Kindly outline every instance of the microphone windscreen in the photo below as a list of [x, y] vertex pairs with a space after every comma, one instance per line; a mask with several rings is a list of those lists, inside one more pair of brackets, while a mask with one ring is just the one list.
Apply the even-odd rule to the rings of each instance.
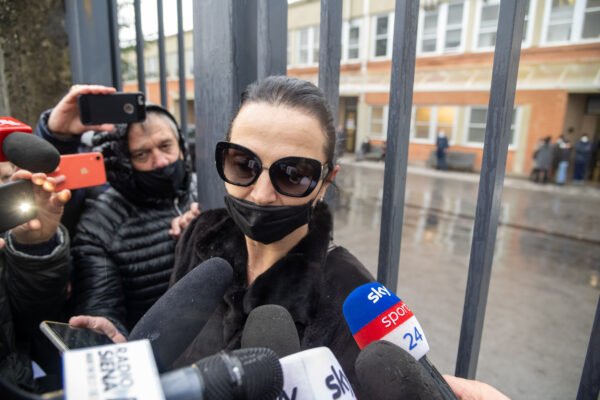
[[423, 357], [430, 350], [422, 329], [412, 311], [397, 296], [382, 285], [375, 282], [360, 286], [351, 293], [346, 299], [343, 306], [343, 313], [354, 338], [361, 349], [370, 343], [377, 340], [386, 340], [393, 343], [407, 351], [417, 360]]
[[6, 137], [2, 143], [2, 152], [8, 161], [10, 161], [18, 167], [33, 172], [38, 172], [49, 173], [54, 171], [60, 162], [60, 155], [57, 149], [50, 143], [40, 137], [27, 133], [17, 131], [10, 134]]
[[265, 347], [272, 350], [281, 358], [300, 351], [300, 342], [297, 330], [295, 324], [291, 315], [283, 306], [270, 304], [260, 306], [251, 311], [248, 317], [243, 330], [241, 341], [241, 348], [261, 347]]
[[129, 336], [129, 340], [149, 339], [159, 371], [162, 372], [171, 365], [174, 361], [187, 347], [202, 329], [222, 299], [231, 282], [233, 273], [231, 265], [222, 258], [215, 257], [207, 260], [197, 266], [174, 285], [161, 297], [153, 305], [142, 317], [134, 327]]
[[443, 400], [432, 378], [422, 366], [408, 353], [399, 347], [389, 342], [383, 341], [375, 341], [366, 346], [361, 352], [355, 362], [355, 369], [362, 393], [366, 394], [369, 399], [388, 400], [406, 399], [425, 400]]
[[193, 365], [201, 372], [205, 386], [203, 400], [226, 400], [243, 399], [272, 400], [278, 398], [283, 386], [283, 376], [282, 369], [277, 356], [273, 351], [267, 348], [249, 348], [236, 350], [230, 353], [222, 352], [216, 355], [208, 357], [199, 361]]

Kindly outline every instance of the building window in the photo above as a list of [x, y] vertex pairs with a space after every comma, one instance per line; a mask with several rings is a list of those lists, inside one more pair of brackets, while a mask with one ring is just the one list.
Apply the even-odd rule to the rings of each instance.
[[388, 15], [383, 15], [374, 17], [374, 30], [373, 57], [391, 57], [391, 47], [393, 27], [393, 14]]
[[193, 51], [194, 50], [190, 49], [185, 51], [185, 59], [186, 75], [189, 76], [193, 76], [194, 74], [194, 62]]
[[296, 60], [299, 65], [309, 65], [318, 63], [319, 45], [319, 26], [312, 26], [314, 27], [309, 27], [298, 30], [297, 35], [297, 55]]
[[292, 40], [293, 36], [291, 31], [288, 31], [287, 34], [287, 55], [286, 53], [287, 61], [287, 66], [292, 65]]
[[[474, 106], [469, 108], [467, 113], [468, 117], [467, 132], [466, 136], [468, 144], [483, 145], [484, 141], [487, 117], [487, 107]], [[518, 125], [517, 121], [519, 120], [521, 111], [520, 107], [515, 107], [513, 111], [510, 136], [509, 146], [514, 146], [516, 138], [516, 128]]]
[[379, 105], [368, 106], [369, 126], [369, 130], [368, 135], [370, 139], [385, 139], [387, 132], [387, 106]]
[[600, 40], [600, 0], [546, 0], [546, 11], [544, 19], [543, 34], [543, 39], [545, 43], [554, 44], [560, 44], [568, 42], [581, 42], [596, 41]]
[[[494, 48], [496, 41], [497, 28], [500, 4], [500, 0], [479, 0], [477, 4], [477, 10], [476, 30], [477, 34], [475, 38], [476, 42], [475, 47], [480, 50], [488, 50]], [[527, 0], [526, 5], [526, 10], [524, 20], [522, 43], [522, 47], [528, 46], [530, 42], [530, 38], [532, 33], [532, 26], [529, 22], [533, 13], [533, 9], [535, 6], [531, 8], [531, 0]]]
[[422, 18], [419, 25], [421, 27], [419, 45], [419, 53], [437, 53], [457, 51], [462, 48], [463, 38], [463, 30], [462, 28], [465, 24], [465, 9], [463, 1], [455, 2], [441, 3], [436, 9], [428, 11], [422, 10], [421, 12]]
[[156, 78], [158, 75], [158, 59], [155, 57], [146, 57], [145, 60], [145, 72], [146, 78]]
[[351, 60], [355, 60], [360, 58], [360, 42], [361, 20], [352, 20], [354, 21], [344, 22], [343, 41], [343, 45], [342, 60], [346, 61]]
[[166, 64], [167, 70], [167, 76], [172, 78], [176, 78], [178, 75], [178, 53], [174, 52], [167, 54]]
[[456, 117], [456, 107], [452, 106], [418, 106], [413, 109], [414, 114], [413, 117], [414, 123], [413, 136], [413, 140], [425, 142], [434, 142], [439, 134], [443, 131], [450, 140], [454, 136]]

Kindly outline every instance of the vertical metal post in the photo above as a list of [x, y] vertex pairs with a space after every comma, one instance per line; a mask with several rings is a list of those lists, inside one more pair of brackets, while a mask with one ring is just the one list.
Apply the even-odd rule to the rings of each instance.
[[224, 139], [233, 116], [239, 105], [241, 93], [246, 86], [257, 79], [256, 58], [256, 0], [194, 0], [193, 5], [194, 31], [194, 79], [196, 143], [196, 165], [199, 201], [205, 208], [209, 209], [223, 206], [224, 185], [218, 176], [214, 164], [214, 151], [217, 141]]
[[406, 183], [409, 141], [416, 51], [416, 40], [419, 5], [419, 0], [397, 0], [395, 8], [395, 21], [393, 41], [392, 64], [390, 89], [389, 108], [383, 195], [377, 280], [393, 291], [397, 288]]
[[111, 2], [89, 2], [89, 7], [85, 6], [83, 2], [76, 0], [65, 0], [65, 25], [68, 36], [71, 69], [72, 75], [72, 84], [100, 84], [109, 86], [117, 84], [114, 66], [119, 62], [118, 52], [115, 52], [113, 41], [114, 29], [110, 29], [111, 17], [116, 13], [109, 7], [115, 4]]
[[500, 5], [489, 105], [487, 116], [482, 165], [479, 186], [466, 292], [456, 368], [456, 376], [473, 379], [476, 372], [486, 307], [501, 199], [512, 117], [526, 4], [526, 0], [503, 0]]
[[599, 398], [600, 388], [600, 296], [598, 303], [587, 352], [577, 395], [576, 400], [596, 400]]
[[158, 40], [159, 62], [159, 73], [160, 91], [161, 105], [167, 109], [167, 95], [166, 74], [165, 51], [164, 21], [163, 20], [163, 0], [157, 0], [158, 31]]
[[146, 93], [145, 75], [144, 66], [144, 42], [145, 44], [141, 22], [141, 0], [134, 0], [135, 27], [136, 29], [136, 44], [137, 66], [138, 90], [142, 92]]
[[[330, 106], [334, 120], [334, 126], [337, 130], [337, 126], [339, 103], [339, 88], [340, 70], [341, 50], [342, 18], [343, 0], [321, 0], [320, 30], [319, 43], [319, 73], [318, 82], [319, 86], [324, 92]], [[329, 190], [326, 194], [325, 198], [333, 214], [335, 210], [335, 191]]]
[[178, 43], [178, 63], [179, 85], [180, 109], [180, 124], [182, 133], [184, 134], [187, 140], [189, 140], [187, 133], [187, 110], [186, 87], [187, 76], [185, 66], [185, 55], [184, 38], [183, 21], [182, 0], [177, 0], [177, 7], [178, 29], [177, 39]]
[[257, 7], [257, 78], [260, 79], [273, 75], [285, 75], [287, 67], [287, 0], [258, 0]]
[[110, 0], [106, 3], [108, 4], [109, 22], [109, 33], [110, 41], [112, 74], [113, 78], [113, 86], [119, 91], [121, 91], [123, 86], [122, 79], [119, 39], [118, 22], [118, 13], [116, 0]]

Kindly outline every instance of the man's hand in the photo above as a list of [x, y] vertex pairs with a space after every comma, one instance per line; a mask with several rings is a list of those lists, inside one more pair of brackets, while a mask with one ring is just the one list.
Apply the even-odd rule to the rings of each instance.
[[70, 317], [69, 324], [73, 326], [86, 328], [91, 329], [99, 333], [104, 334], [110, 338], [114, 343], [123, 343], [127, 341], [125, 337], [117, 330], [113, 323], [104, 317], [96, 317], [92, 316], [80, 315], [81, 316]]
[[177, 217], [172, 220], [171, 227], [169, 233], [173, 239], [178, 240], [181, 236], [183, 232], [194, 218], [196, 218], [201, 212], [199, 209], [199, 205], [197, 202], [193, 202], [190, 207], [190, 209], [182, 215]]
[[71, 194], [69, 190], [65, 189], [58, 193], [53, 192], [56, 185], [64, 180], [64, 176], [60, 176], [55, 178], [48, 177], [42, 173], [37, 173], [33, 174], [25, 170], [19, 170], [11, 177], [11, 181], [22, 179], [32, 179], [35, 204], [37, 211], [37, 217], [11, 230], [12, 235], [16, 241], [22, 244], [36, 244], [48, 241], [56, 232], [63, 213], [64, 204], [70, 199]]
[[51, 112], [48, 121], [48, 127], [51, 132], [57, 136], [62, 137], [69, 137], [73, 135], [80, 135], [88, 130], [105, 131], [111, 131], [115, 128], [113, 124], [90, 125], [83, 125], [80, 120], [78, 101], [77, 96], [81, 94], [107, 94], [116, 92], [115, 88], [98, 85], [73, 85], [68, 94], [64, 96]]
[[506, 396], [496, 389], [489, 385], [480, 381], [464, 379], [449, 375], [443, 375], [444, 378], [448, 383], [451, 388], [460, 400], [510, 400], [510, 398]]

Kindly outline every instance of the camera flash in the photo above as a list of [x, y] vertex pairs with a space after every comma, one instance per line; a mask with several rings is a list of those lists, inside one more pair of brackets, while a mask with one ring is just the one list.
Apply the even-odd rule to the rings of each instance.
[[19, 209], [22, 213], [26, 213], [31, 210], [31, 203], [27, 202], [24, 202], [19, 205]]

